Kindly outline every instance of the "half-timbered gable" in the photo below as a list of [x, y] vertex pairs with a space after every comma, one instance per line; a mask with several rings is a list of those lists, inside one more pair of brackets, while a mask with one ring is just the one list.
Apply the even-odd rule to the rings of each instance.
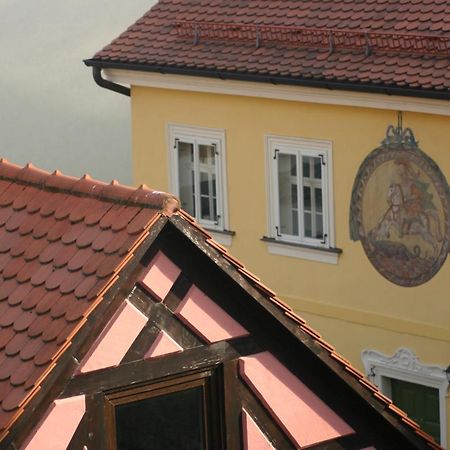
[[[103, 185], [91, 180], [72, 180], [59, 174], [49, 175], [28, 167], [21, 171], [5, 162], [0, 165], [3, 191], [0, 195], [0, 217], [5, 217], [1, 231], [0, 244], [5, 260], [0, 288], [5, 315], [32, 315], [27, 327], [1, 318], [0, 340], [16, 342], [3, 347], [1, 368], [3, 396], [0, 413], [3, 430], [1, 448], [94, 450], [98, 449], [207, 450], [384, 449], [440, 448], [385, 397], [298, 316], [183, 211], [172, 212], [173, 197], [144, 189], [133, 190], [116, 185]], [[29, 290], [17, 304], [15, 291], [30, 283]], [[31, 260], [24, 257], [43, 239]], [[27, 277], [13, 267], [28, 267]], [[17, 286], [9, 291], [8, 279], [13, 279]], [[85, 191], [76, 186], [89, 186]]]

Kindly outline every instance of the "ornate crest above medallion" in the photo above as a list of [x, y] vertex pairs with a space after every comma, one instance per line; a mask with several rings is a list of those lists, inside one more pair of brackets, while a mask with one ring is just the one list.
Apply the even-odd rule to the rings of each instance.
[[378, 272], [393, 283], [408, 287], [420, 285], [431, 279], [439, 270], [445, 261], [449, 250], [450, 222], [450, 190], [445, 177], [435, 162], [420, 149], [412, 131], [402, 127], [402, 117], [400, 112], [397, 127], [389, 126], [383, 143], [368, 155], [360, 166], [353, 186], [350, 210], [350, 231], [352, 240], [360, 240], [367, 256]]

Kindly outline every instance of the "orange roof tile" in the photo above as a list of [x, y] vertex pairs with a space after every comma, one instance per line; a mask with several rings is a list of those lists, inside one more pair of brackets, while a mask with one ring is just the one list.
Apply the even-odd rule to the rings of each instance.
[[325, 0], [225, 2], [174, 0], [160, 0], [152, 9], [91, 59], [86, 61], [88, 65], [170, 73], [212, 76], [260, 81], [315, 85], [338, 88], [383, 90], [392, 88], [397, 93], [417, 91], [417, 95], [434, 96], [448, 94], [450, 89], [450, 7], [448, 2], [440, 0], [408, 0], [399, 5], [397, 0], [376, 0], [364, 2], [353, 0]]
[[131, 256], [133, 250], [172, 196], [144, 188], [135, 189], [113, 182], [109, 185], [86, 176], [78, 179], [62, 175], [57, 171], [51, 174], [35, 168], [29, 164], [22, 168], [1, 159], [0, 165], [0, 434], [7, 430], [22, 411], [69, 342], [72, 336], [92, 309], [100, 292], [108, 286]]

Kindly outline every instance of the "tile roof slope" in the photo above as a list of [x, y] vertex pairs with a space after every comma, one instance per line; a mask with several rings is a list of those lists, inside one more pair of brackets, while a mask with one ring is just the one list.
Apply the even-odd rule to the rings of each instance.
[[[435, 94], [450, 91], [450, 72], [449, 45], [450, 31], [450, 3], [445, 0], [262, 0], [243, 1], [175, 0], [160, 0], [155, 6], [127, 30], [86, 63], [103, 67], [123, 67], [126, 63], [132, 70], [150, 70], [168, 72], [172, 69], [195, 70], [198, 75], [207, 74], [258, 76], [264, 77], [263, 81], [282, 80], [287, 83], [296, 81], [328, 83], [343, 83], [344, 87], [352, 84], [356, 85], [407, 88]], [[246, 25], [299, 27], [308, 29], [343, 30], [354, 32], [408, 34], [443, 37], [444, 53], [420, 54], [406, 50], [392, 51], [374, 50], [366, 56], [364, 48], [352, 49], [307, 48], [303, 45], [289, 45], [284, 42], [264, 41], [264, 35], [258, 49], [254, 39], [229, 39], [230, 30], [223, 33], [223, 37], [211, 39], [199, 33], [198, 43], [194, 43], [196, 24], [215, 24], [242, 24]], [[182, 36], [178, 27], [174, 25], [176, 21], [194, 21], [190, 35]]]
[[[325, 354], [344, 369], [348, 375], [357, 381], [371, 396], [379, 402], [404, 426], [408, 427], [430, 447], [435, 450], [442, 450], [442, 448], [432, 437], [422, 430], [418, 424], [409, 418], [407, 414], [399, 408], [393, 404], [392, 400], [382, 394], [378, 387], [368, 380], [359, 370], [352, 366], [351, 362], [346, 359], [338, 353], [334, 347], [323, 339], [319, 333], [308, 325], [304, 319], [296, 314], [292, 308], [277, 297], [276, 293], [262, 283], [258, 277], [246, 269], [244, 265], [230, 254], [227, 248], [216, 242], [208, 232], [201, 227], [195, 219], [183, 210], [179, 210], [175, 215], [180, 216], [196, 229], [202, 237], [207, 246], [211, 247], [217, 252], [217, 256], [223, 258], [261, 294], [265, 298], [271, 302], [282, 314], [290, 320], [295, 329], [299, 329], [309, 337], [315, 345], [324, 350]], [[314, 352], [318, 355], [321, 353], [316, 351]], [[219, 260], [215, 255], [214, 260]]]
[[79, 179], [65, 176], [58, 172], [50, 174], [28, 165], [23, 168], [13, 165], [2, 159], [0, 163], [0, 441], [4, 437], [48, 374], [90, 314], [102, 299], [102, 293], [116, 278], [119, 271], [131, 258], [136, 247], [146, 236], [151, 225], [158, 218], [170, 195], [150, 190], [143, 186], [137, 189], [123, 186], [116, 182], [106, 184], [85, 176]]

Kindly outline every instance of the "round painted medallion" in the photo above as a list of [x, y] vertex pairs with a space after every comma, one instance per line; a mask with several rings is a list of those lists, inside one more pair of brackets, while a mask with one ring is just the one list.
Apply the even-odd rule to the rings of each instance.
[[386, 139], [381, 146], [370, 153], [360, 167], [353, 187], [350, 217], [351, 237], [355, 240], [361, 240], [365, 253], [378, 272], [393, 283], [403, 286], [417, 286], [430, 280], [439, 270], [445, 261], [449, 251], [450, 203], [448, 183], [436, 163], [419, 149], [411, 133], [409, 139], [404, 139], [401, 134], [395, 139]]

